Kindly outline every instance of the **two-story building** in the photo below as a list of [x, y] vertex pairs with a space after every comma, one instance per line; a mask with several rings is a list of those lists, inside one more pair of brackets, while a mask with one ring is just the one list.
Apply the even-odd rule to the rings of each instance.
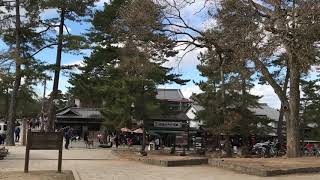
[[175, 139], [177, 135], [186, 134], [186, 133], [190, 134], [192, 131], [189, 126], [190, 120], [186, 114], [187, 109], [191, 106], [191, 101], [183, 96], [182, 92], [178, 89], [157, 89], [157, 94], [156, 98], [159, 100], [161, 108], [161, 112], [155, 115], [152, 115], [148, 117], [147, 121], [145, 121], [145, 127], [148, 133], [152, 135], [156, 135], [161, 137], [162, 141], [166, 146], [170, 146], [175, 143]]
[[[158, 113], [150, 116], [145, 120], [145, 126], [149, 133], [155, 134], [167, 137], [169, 135], [173, 136], [188, 130], [189, 119], [186, 115], [186, 111], [189, 107], [191, 105], [191, 101], [185, 98], [179, 89], [157, 89], [157, 93], [156, 98], [159, 100], [162, 111]], [[96, 108], [82, 104], [80, 99], [75, 99], [74, 106], [64, 108], [59, 110], [56, 115], [56, 127], [61, 128], [67, 126], [69, 126], [77, 130], [81, 133], [85, 131], [99, 131], [103, 129], [102, 123], [103, 121], [103, 117], [98, 108]]]

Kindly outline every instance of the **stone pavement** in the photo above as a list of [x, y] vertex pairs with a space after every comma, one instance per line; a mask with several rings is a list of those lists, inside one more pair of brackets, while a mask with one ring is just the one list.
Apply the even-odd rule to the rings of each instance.
[[[78, 180], [148, 180], [230, 180], [234, 179], [239, 180], [303, 180], [320, 180], [320, 174], [300, 175], [283, 176], [266, 178], [234, 173], [234, 172], [224, 170], [207, 166], [166, 167], [148, 165], [138, 162], [121, 159], [114, 155], [110, 149], [79, 149], [64, 150], [63, 155], [62, 170], [73, 170], [76, 175]], [[30, 171], [37, 170], [55, 170], [57, 167], [57, 151], [43, 151], [31, 151], [30, 162]], [[10, 154], [7, 159], [0, 161], [0, 169], [3, 171], [22, 171], [24, 166], [24, 155], [25, 147], [18, 146], [16, 147], [9, 147]]]

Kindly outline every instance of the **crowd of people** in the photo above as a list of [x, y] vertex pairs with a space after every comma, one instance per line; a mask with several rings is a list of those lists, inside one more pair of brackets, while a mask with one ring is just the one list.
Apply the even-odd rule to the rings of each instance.
[[43, 115], [45, 116], [39, 116], [35, 118], [32, 118], [27, 120], [28, 128], [31, 129], [41, 129], [39, 128], [45, 129], [48, 121], [48, 119], [47, 115]]
[[[97, 137], [100, 144], [107, 143], [117, 148], [121, 145], [125, 145], [129, 146], [136, 145], [142, 145], [143, 137], [141, 133], [130, 133], [123, 132], [119, 133], [113, 133], [103, 137], [100, 133]], [[64, 144], [65, 149], [69, 149], [70, 142], [80, 140], [81, 134], [80, 130], [76, 130], [68, 126], [57, 130], [63, 133], [65, 141], [65, 146]], [[320, 155], [320, 144], [316, 144], [308, 142], [303, 147], [303, 151], [305, 155]], [[40, 118], [32, 118], [27, 121], [28, 129], [36, 129], [41, 127], [42, 123], [46, 123], [46, 118], [42, 120], [40, 116]], [[161, 138], [154, 136], [146, 135], [146, 145], [151, 145], [156, 150], [160, 148], [161, 142]], [[237, 152], [237, 149], [243, 145], [242, 138], [231, 138], [231, 145], [233, 148], [234, 152]], [[15, 142], [20, 142], [20, 136], [21, 130], [19, 121], [17, 123], [14, 131], [15, 137]], [[253, 149], [258, 144], [258, 140], [255, 138], [251, 138], [248, 145], [249, 149]], [[89, 134], [87, 131], [82, 133], [83, 139], [86, 143], [89, 139]], [[6, 139], [5, 134], [0, 134], [0, 145], [4, 144]], [[223, 140], [220, 140], [221, 146], [224, 146]], [[278, 144], [276, 139], [273, 139], [272, 143], [275, 140], [274, 144]], [[276, 147], [276, 149], [280, 149], [280, 147]]]
[[[134, 145], [141, 145], [143, 140], [143, 137], [141, 133], [134, 133], [128, 132], [130, 133], [124, 132], [120, 133], [113, 133], [107, 136], [106, 139], [106, 143], [107, 143], [110, 144], [111, 147], [114, 146], [117, 148], [121, 145], [131, 146]], [[146, 137], [146, 145], [151, 145], [156, 150], [158, 150], [160, 147], [160, 138], [148, 135]], [[99, 140], [100, 143], [105, 143], [103, 140]]]
[[[15, 142], [19, 142], [20, 140], [20, 135], [21, 131], [20, 124], [18, 121], [15, 124], [14, 134], [14, 138]], [[4, 130], [3, 133], [0, 134], [0, 145], [4, 145], [5, 144], [6, 136], [7, 125], [6, 124], [3, 126]]]
[[308, 142], [304, 147], [304, 154], [308, 156], [320, 156], [320, 143], [316, 143], [318, 144]]
[[[65, 140], [65, 149], [69, 149], [70, 141], [80, 140], [80, 135], [79, 131], [78, 131], [74, 129], [69, 126], [62, 128], [59, 130], [57, 131], [62, 132], [63, 132], [63, 133]], [[84, 133], [85, 135], [87, 134], [85, 133]]]

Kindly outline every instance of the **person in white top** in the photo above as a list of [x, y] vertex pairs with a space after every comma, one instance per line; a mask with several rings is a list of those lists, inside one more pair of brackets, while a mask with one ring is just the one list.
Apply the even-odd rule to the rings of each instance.
[[160, 145], [160, 141], [159, 138], [156, 138], [155, 141], [155, 150], [158, 150]]

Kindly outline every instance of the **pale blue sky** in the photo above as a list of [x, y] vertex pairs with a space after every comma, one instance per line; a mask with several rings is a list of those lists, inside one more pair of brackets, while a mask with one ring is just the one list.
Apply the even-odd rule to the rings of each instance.
[[[193, 93], [199, 93], [200, 89], [192, 82], [194, 81], [198, 82], [200, 80], [205, 78], [200, 76], [199, 72], [196, 68], [196, 65], [199, 63], [197, 59], [198, 54], [202, 50], [195, 50], [195, 51], [188, 53], [184, 58], [178, 65], [178, 61], [174, 58], [170, 61], [169, 66], [174, 68], [174, 72], [182, 74], [182, 78], [188, 79], [192, 80], [184, 86], [173, 84], [168, 84], [159, 86], [165, 88], [177, 88], [181, 89], [185, 96], [188, 97]], [[210, 21], [206, 21], [207, 17], [207, 10], [200, 11], [203, 7], [205, 0], [197, 0], [196, 3], [189, 7], [185, 8], [182, 12], [182, 16], [185, 18], [186, 22], [195, 27], [203, 29], [211, 23]], [[262, 102], [266, 102], [275, 108], [278, 104], [277, 99], [271, 90], [270, 92], [270, 87], [263, 87], [259, 89], [259, 87], [253, 91], [256, 94], [265, 96], [262, 100]], [[66, 21], [67, 26], [72, 34], [84, 34], [91, 27], [90, 23], [77, 23], [69, 21]], [[55, 63], [56, 55], [56, 48], [52, 48], [43, 51], [36, 56], [39, 59], [49, 64]], [[80, 64], [83, 59], [83, 55], [75, 55], [63, 53], [62, 56], [62, 65]], [[62, 73], [61, 73], [59, 85], [59, 90], [66, 91], [69, 86], [68, 81], [69, 77]], [[42, 17], [45, 18], [57, 17], [57, 14], [55, 10], [48, 10], [42, 14]], [[40, 83], [36, 88], [37, 94], [41, 95], [43, 91], [43, 87]], [[52, 81], [47, 82], [47, 94], [51, 93], [52, 87]], [[101, 0], [97, 5], [97, 9], [103, 8], [103, 1], [108, 3], [108, 0]], [[6, 48], [0, 40], [0, 50]], [[86, 55], [90, 55], [90, 49], [82, 52]], [[53, 72], [47, 73], [53, 77]], [[182, 51], [179, 55], [181, 56], [183, 53]]]
[[[201, 77], [196, 67], [198, 63], [197, 56], [201, 50], [197, 50], [189, 53], [185, 57], [180, 63], [179, 67], [176, 65], [178, 64], [177, 60], [173, 58], [168, 66], [169, 66], [174, 68], [174, 72], [181, 73], [183, 78], [192, 80], [186, 85], [184, 86], [173, 84], [162, 85], [161, 87], [166, 88], [180, 88], [186, 97], [190, 96], [192, 92], [198, 93], [200, 92], [199, 88], [191, 81], [198, 81], [205, 78]], [[197, 0], [194, 5], [183, 10], [183, 15], [188, 23], [197, 28], [206, 28], [210, 23], [215, 23], [206, 21], [207, 17], [207, 12], [208, 11], [204, 10], [199, 13], [197, 13], [203, 6], [205, 0]], [[263, 96], [260, 102], [266, 103], [273, 107], [278, 108], [280, 103], [273, 90], [269, 85], [257, 85], [250, 91], [254, 94]], [[66, 23], [69, 29], [72, 34], [84, 34], [91, 27], [91, 23], [78, 23], [67, 21]], [[49, 64], [55, 63], [56, 55], [56, 50], [54, 47], [53, 49], [49, 49], [42, 52], [37, 55], [37, 58]], [[63, 53], [62, 58], [62, 65], [80, 64], [83, 59], [83, 55], [75, 55]], [[71, 85], [68, 84], [68, 76], [61, 72], [61, 78], [59, 83], [59, 87], [62, 91], [66, 91], [67, 87]], [[55, 10], [50, 10], [43, 13], [41, 17], [45, 18], [57, 16]], [[40, 95], [42, 94], [43, 88], [41, 84], [36, 87], [36, 92]], [[47, 93], [50, 93], [52, 89], [52, 81], [49, 81], [47, 88]], [[103, 3], [102, 1], [106, 2], [109, 0], [102, 0], [97, 4], [97, 8], [103, 8]], [[5, 49], [5, 47], [0, 40], [0, 50]], [[90, 49], [82, 52], [86, 55], [90, 55]], [[184, 53], [181, 51], [180, 55]], [[52, 73], [49, 74], [52, 76]], [[316, 75], [312, 75], [313, 77]]]
[[[196, 67], [197, 63], [198, 63], [197, 58], [198, 51], [194, 51], [196, 52], [191, 52], [184, 58], [179, 67], [177, 65], [178, 63], [176, 59], [172, 59], [172, 63], [171, 61], [169, 66], [174, 68], [174, 72], [183, 74], [182, 78], [188, 79], [192, 80], [185, 86], [182, 86], [174, 84], [167, 84], [160, 87], [173, 88], [181, 88], [186, 96], [189, 97], [192, 92], [199, 92], [199, 89], [194, 85], [192, 81], [198, 81], [202, 79]], [[86, 33], [89, 28], [91, 27], [91, 23], [75, 23], [67, 20], [66, 24], [72, 34], [82, 34]], [[52, 48], [54, 49], [49, 49], [42, 52], [37, 55], [37, 58], [50, 64], [55, 62], [56, 54], [56, 48]], [[75, 55], [63, 53], [62, 60], [62, 64], [66, 65], [75, 64], [79, 64], [83, 59], [83, 55]], [[192, 25], [198, 28], [202, 28], [205, 24], [201, 22], [206, 18], [203, 14], [199, 13], [195, 16], [186, 16], [188, 22], [192, 22]], [[62, 91], [66, 91], [66, 89], [69, 85], [68, 80], [69, 77], [62, 73], [61, 78], [59, 83], [59, 87]], [[58, 16], [55, 11], [50, 10], [41, 15], [45, 18]], [[184, 11], [184, 14], [192, 14], [190, 11], [196, 10], [192, 8], [189, 8]], [[48, 82], [47, 92], [49, 93], [52, 88], [52, 82]], [[43, 87], [39, 86], [36, 89], [38, 94], [42, 94]], [[96, 8], [102, 8], [103, 3], [98, 3]], [[89, 55], [91, 50], [84, 51], [84, 55]], [[197, 3], [198, 8], [201, 7]], [[203, 5], [203, 3], [200, 4]]]

